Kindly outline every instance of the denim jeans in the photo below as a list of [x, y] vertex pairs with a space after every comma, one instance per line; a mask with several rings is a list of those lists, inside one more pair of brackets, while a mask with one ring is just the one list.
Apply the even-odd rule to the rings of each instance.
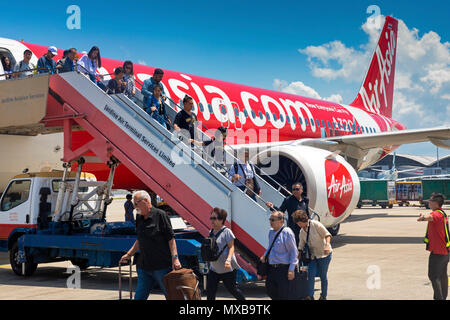
[[314, 295], [315, 275], [319, 276], [321, 280], [321, 297], [326, 298], [327, 296], [328, 283], [327, 276], [328, 269], [332, 256], [331, 252], [327, 257], [313, 260], [309, 263], [308, 268], [308, 296], [313, 297]]
[[137, 267], [138, 278], [138, 282], [134, 300], [147, 300], [156, 282], [158, 284], [167, 300], [167, 295], [166, 290], [163, 283], [163, 277], [172, 270], [171, 268], [161, 269], [160, 270], [148, 271], [138, 268]]

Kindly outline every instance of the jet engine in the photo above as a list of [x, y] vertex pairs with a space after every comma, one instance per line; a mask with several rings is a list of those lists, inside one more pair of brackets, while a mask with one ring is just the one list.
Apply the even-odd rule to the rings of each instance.
[[359, 179], [356, 172], [350, 164], [340, 155], [321, 149], [305, 146], [299, 146], [286, 145], [282, 146], [278, 146], [267, 149], [257, 155], [257, 161], [259, 166], [264, 172], [289, 190], [293, 182], [301, 182], [305, 192], [310, 201], [310, 207], [320, 216], [320, 221], [328, 228], [332, 230], [338, 228], [340, 223], [348, 217], [357, 205], [360, 194], [360, 188]]

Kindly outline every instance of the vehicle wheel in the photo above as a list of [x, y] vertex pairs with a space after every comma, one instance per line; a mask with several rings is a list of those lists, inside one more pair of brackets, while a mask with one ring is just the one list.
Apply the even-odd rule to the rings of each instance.
[[332, 236], [337, 236], [339, 232], [340, 226], [340, 224], [338, 224], [332, 227], [326, 229], [331, 233]]
[[359, 210], [362, 206], [362, 204], [358, 203], [357, 206], [357, 207]]
[[384, 209], [386, 208], [386, 205], [381, 205], [381, 208]]
[[12, 269], [14, 273], [20, 276], [30, 276], [34, 273], [37, 268], [38, 264], [28, 260], [31, 258], [27, 257], [27, 262], [25, 264], [25, 274], [22, 273], [22, 263], [19, 263], [18, 260], [19, 251], [18, 244], [19, 243], [15, 242], [12, 247], [10, 251], [10, 262]]
[[393, 204], [391, 204], [387, 207], [391, 209], [393, 208]]
[[403, 203], [399, 203], [399, 206], [402, 207], [403, 205]]
[[89, 266], [89, 260], [85, 259], [75, 258], [70, 260], [71, 262], [74, 266], [78, 266], [80, 269], [81, 270], [86, 270]]

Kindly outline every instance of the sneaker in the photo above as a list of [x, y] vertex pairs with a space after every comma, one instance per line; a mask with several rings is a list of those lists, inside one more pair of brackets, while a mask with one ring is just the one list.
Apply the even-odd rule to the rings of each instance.
[[320, 296], [319, 300], [328, 300], [324, 297]]

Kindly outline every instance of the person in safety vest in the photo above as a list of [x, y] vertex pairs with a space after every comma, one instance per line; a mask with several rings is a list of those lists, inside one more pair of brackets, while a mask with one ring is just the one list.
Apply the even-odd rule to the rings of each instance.
[[424, 241], [426, 244], [426, 249], [430, 251], [428, 271], [428, 276], [432, 284], [434, 295], [434, 300], [446, 300], [448, 293], [448, 289], [449, 285], [448, 280], [447, 268], [449, 261], [449, 256], [450, 244], [448, 215], [441, 209], [444, 202], [444, 195], [433, 193], [429, 200], [429, 206], [433, 211], [432, 213], [419, 216], [418, 221], [428, 221], [428, 224], [426, 234]]

